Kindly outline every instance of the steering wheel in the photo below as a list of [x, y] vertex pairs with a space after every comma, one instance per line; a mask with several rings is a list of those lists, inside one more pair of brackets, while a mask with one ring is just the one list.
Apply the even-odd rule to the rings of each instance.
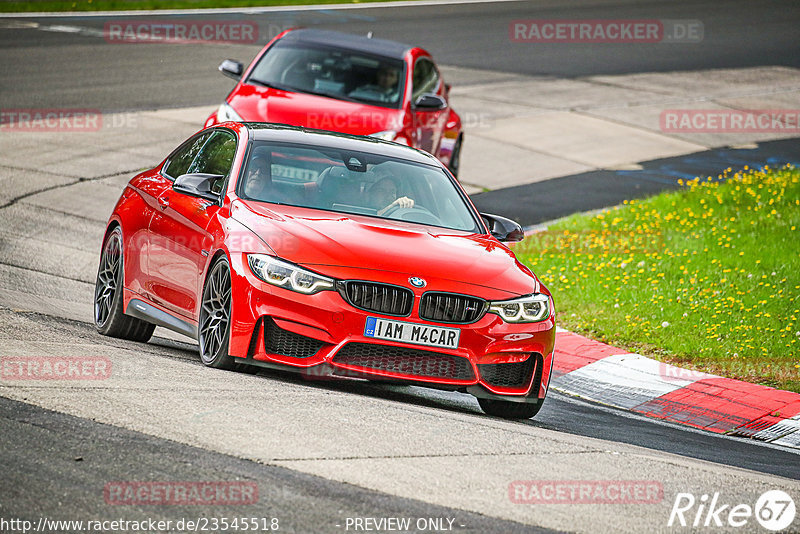
[[388, 209], [384, 214], [384, 216], [405, 221], [426, 224], [432, 224], [437, 225], [441, 224], [441, 220], [426, 208], [420, 206], [416, 206], [408, 208], [395, 205]]

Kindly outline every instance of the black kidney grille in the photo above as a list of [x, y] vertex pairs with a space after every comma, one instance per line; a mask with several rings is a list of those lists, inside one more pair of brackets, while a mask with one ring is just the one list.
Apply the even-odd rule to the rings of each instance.
[[268, 353], [300, 358], [306, 358], [315, 355], [320, 349], [325, 344], [321, 341], [285, 330], [278, 327], [270, 317], [265, 320], [265, 351]]
[[533, 355], [523, 362], [492, 364], [478, 364], [478, 369], [483, 380], [490, 385], [498, 387], [523, 387], [527, 385], [536, 366], [537, 357]]
[[473, 323], [482, 317], [487, 307], [486, 301], [478, 298], [462, 295], [446, 293], [428, 292], [423, 295], [420, 306], [420, 317], [427, 320], [448, 323]]
[[371, 282], [353, 281], [347, 281], [340, 285], [340, 292], [347, 302], [358, 308], [387, 315], [406, 316], [410, 314], [413, 305], [414, 297], [413, 293], [410, 289], [391, 285]]
[[420, 377], [439, 378], [468, 381], [474, 379], [474, 375], [471, 365], [466, 358], [417, 349], [362, 343], [348, 343], [332, 358], [334, 363]]

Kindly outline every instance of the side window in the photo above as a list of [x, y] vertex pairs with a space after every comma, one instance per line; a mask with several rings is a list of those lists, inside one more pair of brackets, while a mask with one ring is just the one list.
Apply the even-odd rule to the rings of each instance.
[[177, 150], [170, 158], [163, 171], [165, 175], [173, 180], [179, 176], [187, 173], [191, 163], [201, 148], [211, 135], [211, 131], [194, 138]]
[[413, 77], [413, 87], [412, 98], [414, 101], [421, 95], [425, 93], [435, 93], [439, 85], [439, 74], [433, 62], [426, 58], [420, 58], [417, 62], [414, 68]]
[[224, 183], [231, 169], [236, 150], [236, 138], [232, 133], [225, 131], [214, 131], [199, 151], [190, 166], [187, 172], [192, 173], [198, 173], [217, 174], [222, 176], [212, 185], [212, 191], [216, 193], [221, 192]]

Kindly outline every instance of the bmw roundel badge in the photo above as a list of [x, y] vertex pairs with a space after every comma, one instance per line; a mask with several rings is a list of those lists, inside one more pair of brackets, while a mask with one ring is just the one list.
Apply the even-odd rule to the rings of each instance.
[[411, 277], [410, 276], [409, 281], [413, 287], [422, 288], [426, 286], [426, 282], [423, 278], [417, 277]]

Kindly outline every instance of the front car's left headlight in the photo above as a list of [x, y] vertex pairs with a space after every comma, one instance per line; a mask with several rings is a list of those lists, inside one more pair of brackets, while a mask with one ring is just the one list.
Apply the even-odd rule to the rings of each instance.
[[549, 296], [544, 294], [535, 294], [504, 301], [494, 301], [490, 303], [489, 312], [497, 314], [505, 321], [511, 323], [526, 323], [539, 322], [545, 320], [550, 316], [551, 300]]
[[254, 275], [267, 283], [303, 294], [314, 294], [326, 290], [332, 290], [336, 284], [334, 280], [305, 269], [275, 257], [263, 254], [247, 254], [249, 265]]
[[239, 122], [243, 122], [244, 120], [230, 105], [225, 102], [223, 102], [220, 106], [217, 112], [217, 118], [218, 122], [225, 122], [230, 121]]

